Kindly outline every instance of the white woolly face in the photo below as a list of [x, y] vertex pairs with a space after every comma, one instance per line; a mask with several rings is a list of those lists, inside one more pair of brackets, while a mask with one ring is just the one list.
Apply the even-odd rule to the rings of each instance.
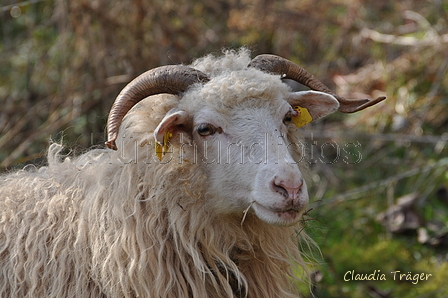
[[307, 188], [298, 164], [292, 157], [288, 149], [289, 142], [287, 138], [287, 132], [292, 113], [292, 107], [285, 101], [281, 101], [280, 105], [271, 110], [260, 108], [244, 108], [234, 110], [230, 117], [225, 117], [209, 109], [203, 109], [196, 116], [194, 120], [194, 139], [198, 146], [210, 183], [209, 192], [214, 199], [213, 205], [219, 212], [226, 213], [233, 212], [241, 214], [246, 209], [250, 208], [263, 221], [276, 225], [291, 225], [299, 221], [308, 203], [308, 195]]
[[232, 107], [221, 105], [219, 109], [206, 104], [192, 115], [193, 112], [175, 108], [167, 114], [155, 131], [156, 140], [163, 141], [163, 135], [167, 130], [174, 131], [173, 127], [189, 127], [189, 137], [194, 143], [196, 156], [194, 161], [203, 167], [208, 186], [205, 196], [210, 207], [220, 214], [235, 214], [243, 216], [243, 211], [254, 212], [259, 219], [273, 225], [289, 226], [298, 222], [306, 209], [309, 200], [307, 186], [299, 167], [301, 161], [294, 160], [290, 150], [304, 144], [292, 144], [288, 139], [288, 129], [292, 127], [291, 119], [295, 114], [290, 103], [298, 103], [308, 108], [313, 118], [319, 118], [338, 109], [338, 102], [332, 96], [318, 92], [289, 93], [288, 99], [272, 99], [260, 104], [256, 102], [264, 99], [250, 99]]

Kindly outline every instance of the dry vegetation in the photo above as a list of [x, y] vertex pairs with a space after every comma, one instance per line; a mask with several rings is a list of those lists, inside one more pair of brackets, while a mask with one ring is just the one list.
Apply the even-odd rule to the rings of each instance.
[[[342, 159], [334, 163], [316, 162], [313, 193], [321, 203], [315, 203], [311, 216], [319, 218], [321, 222], [309, 222], [326, 258], [319, 270], [324, 274], [318, 297], [384, 297], [446, 297], [448, 293], [444, 280], [448, 279], [447, 244], [434, 246], [418, 240], [415, 231], [408, 235], [395, 235], [379, 224], [376, 215], [395, 203], [397, 197], [411, 193], [419, 193], [418, 209], [423, 219], [420, 227], [429, 231], [429, 237], [438, 237], [448, 230], [448, 199], [442, 195], [448, 186], [448, 74], [448, 2], [439, 0], [405, 1], [374, 0], [284, 1], [264, 0], [167, 1], [155, 0], [112, 1], [106, 0], [37, 0], [22, 2], [4, 0], [0, 9], [0, 170], [6, 171], [30, 162], [44, 163], [42, 157], [50, 139], [62, 142], [75, 152], [82, 152], [93, 146], [103, 146], [105, 122], [109, 108], [121, 88], [135, 76], [148, 69], [161, 65], [191, 62], [193, 58], [209, 53], [219, 53], [222, 48], [248, 47], [255, 53], [272, 53], [286, 57], [304, 66], [344, 97], [374, 97], [385, 94], [389, 99], [384, 103], [350, 117], [335, 115], [308, 128], [306, 132], [320, 146], [314, 146], [316, 157], [323, 152], [320, 144], [331, 142], [342, 144], [359, 142], [363, 161], [356, 164], [344, 163]], [[378, 269], [386, 271], [393, 268], [430, 272], [437, 276], [434, 280], [417, 286], [407, 283], [348, 283], [341, 280], [345, 271], [354, 269], [368, 272]], [[430, 230], [427, 224], [435, 220], [443, 223], [437, 231]], [[331, 161], [339, 152], [329, 150], [324, 155]]]

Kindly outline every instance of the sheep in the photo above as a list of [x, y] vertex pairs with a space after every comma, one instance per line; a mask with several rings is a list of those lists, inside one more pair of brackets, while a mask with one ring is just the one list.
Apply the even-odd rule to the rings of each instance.
[[[249, 50], [228, 51], [220, 57], [209, 55], [196, 60], [190, 65], [163, 66], [146, 72], [127, 85], [116, 99], [109, 115], [107, 148], [91, 150], [77, 157], [63, 157], [61, 144], [50, 144], [48, 151], [48, 165], [42, 167], [28, 166], [17, 172], [5, 174], [0, 178], [0, 297], [267, 297], [297, 297], [298, 270], [306, 272], [306, 263], [299, 249], [300, 240], [310, 243], [303, 229], [302, 218], [307, 208], [306, 162], [298, 162], [304, 157], [297, 145], [301, 140], [299, 126], [337, 111], [355, 112], [383, 100], [347, 100], [335, 94], [305, 70], [286, 59], [271, 55], [261, 55], [251, 60]], [[281, 80], [286, 77], [307, 85], [312, 91], [293, 92]]]

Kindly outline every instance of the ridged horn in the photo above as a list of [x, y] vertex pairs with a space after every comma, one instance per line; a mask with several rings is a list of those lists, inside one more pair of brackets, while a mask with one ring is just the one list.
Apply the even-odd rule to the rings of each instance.
[[291, 79], [308, 87], [314, 90], [330, 94], [334, 96], [339, 101], [340, 105], [338, 111], [345, 113], [351, 113], [359, 111], [376, 104], [387, 97], [379, 97], [373, 100], [365, 99], [346, 99], [336, 94], [332, 91], [324, 84], [305, 69], [289, 60], [275, 55], [264, 54], [256, 56], [249, 64], [248, 67], [253, 67], [268, 73], [271, 73], [281, 75], [287, 79]]
[[143, 99], [149, 96], [164, 93], [173, 94], [177, 95], [186, 91], [190, 85], [197, 83], [204, 83], [209, 81], [208, 76], [196, 69], [181, 65], [169, 65], [159, 67], [148, 71], [142, 74], [130, 82], [120, 93], [115, 100], [109, 114], [107, 123], [108, 141], [104, 143], [109, 149], [117, 150], [116, 141], [120, 124], [127, 113], [133, 106]]

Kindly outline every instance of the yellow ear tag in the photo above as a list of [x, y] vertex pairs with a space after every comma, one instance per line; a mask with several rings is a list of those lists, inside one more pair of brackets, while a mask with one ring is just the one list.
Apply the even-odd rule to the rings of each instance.
[[308, 109], [298, 106], [296, 106], [293, 108], [296, 112], [297, 110], [298, 115], [292, 117], [292, 121], [297, 127], [301, 127], [311, 122], [312, 122], [313, 119], [308, 110]]
[[171, 132], [167, 131], [166, 131], [163, 138], [163, 144], [159, 144], [156, 140], [155, 145], [155, 153], [161, 162], [163, 157], [167, 152], [168, 150], [168, 143], [170, 139], [173, 135]]

